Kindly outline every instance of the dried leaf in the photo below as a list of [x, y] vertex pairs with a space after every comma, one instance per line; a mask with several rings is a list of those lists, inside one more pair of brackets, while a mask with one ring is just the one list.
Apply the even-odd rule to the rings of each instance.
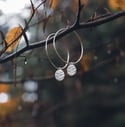
[[90, 65], [92, 58], [93, 55], [90, 53], [86, 54], [85, 54], [81, 60], [80, 62], [81, 66], [81, 70], [82, 72], [81, 73], [85, 72], [90, 70]]
[[[22, 29], [21, 26], [15, 27], [8, 31], [6, 35], [6, 37], [5, 36], [6, 44], [7, 44], [8, 48], [7, 48], [6, 52], [12, 52], [12, 51], [16, 45], [18, 45], [19, 41], [20, 41], [21, 37], [20, 35], [21, 35], [22, 32]], [[19, 36], [20, 36], [20, 37]]]
[[5, 103], [1, 103], [0, 106], [0, 118], [7, 118], [5, 117], [11, 114], [16, 110], [18, 105], [19, 105], [20, 101], [20, 99], [18, 99], [22, 96], [18, 95], [17, 94], [16, 98], [9, 98], [7, 102]]
[[8, 92], [9, 88], [9, 85], [7, 84], [0, 84], [0, 92]]
[[109, 0], [108, 3], [111, 9], [115, 10], [119, 10], [117, 9], [121, 10], [125, 10], [125, 0]]
[[50, 0], [50, 6], [54, 11], [55, 9], [56, 8], [59, 1], [57, 0]]

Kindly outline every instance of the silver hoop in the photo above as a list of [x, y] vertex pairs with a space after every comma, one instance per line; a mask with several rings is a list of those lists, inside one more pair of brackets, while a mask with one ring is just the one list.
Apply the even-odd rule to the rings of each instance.
[[[62, 58], [62, 57], [58, 52], [56, 46], [56, 38], [59, 33], [66, 30], [68, 28], [61, 28], [63, 29], [59, 29], [55, 34], [53, 40], [53, 46], [57, 55], [63, 62], [68, 62]], [[67, 48], [67, 50], [68, 50], [68, 49]]]
[[[69, 64], [67, 68], [67, 74], [70, 76], [72, 76], [76, 74], [77, 70], [76, 66], [75, 68], [75, 64], [76, 64], [82, 59], [83, 53], [83, 45], [82, 41], [80, 37], [76, 31], [74, 31], [74, 32], [78, 39], [80, 44], [81, 49], [81, 53], [79, 57], [76, 61], [69, 62]], [[56, 37], [58, 34], [59, 33], [62, 31], [63, 31], [67, 28], [63, 28], [59, 30], [55, 33], [55, 35], [53, 41], [53, 45], [56, 53], [60, 59], [64, 62], [66, 62], [61, 56], [58, 52], [56, 46], [55, 42], [56, 38]]]
[[65, 75], [63, 69], [64, 69], [68, 66], [69, 60], [69, 53], [67, 49], [67, 58], [64, 66], [60, 67], [56, 66], [53, 62], [49, 56], [48, 50], [48, 46], [47, 46], [49, 38], [54, 36], [56, 34], [54, 33], [53, 33], [49, 35], [48, 36], [46, 40], [45, 47], [45, 51], [49, 61], [54, 68], [58, 70], [55, 72], [55, 76], [56, 80], [61, 81], [64, 79]]
[[79, 57], [76, 61], [70, 63], [74, 64], [78, 64], [76, 63], [80, 62], [81, 58], [82, 60], [83, 54], [83, 43], [79, 35], [75, 30], [74, 32], [78, 39], [80, 44], [81, 49], [81, 53]]

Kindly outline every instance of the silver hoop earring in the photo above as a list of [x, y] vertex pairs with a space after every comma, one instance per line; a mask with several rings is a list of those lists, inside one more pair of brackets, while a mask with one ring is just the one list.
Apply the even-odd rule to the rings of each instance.
[[[56, 38], [59, 33], [66, 30], [68, 28], [61, 28], [63, 29], [59, 29], [55, 34], [53, 40], [53, 46], [58, 57], [65, 63], [68, 61], [66, 60], [64, 60], [60, 54], [58, 52], [56, 46]], [[69, 52], [67, 48], [68, 54]]]
[[[79, 58], [75, 61], [69, 62], [69, 64], [67, 68], [67, 73], [69, 76], [73, 76], [77, 73], [77, 69], [75, 65], [76, 63], [77, 65], [78, 61], [79, 63], [82, 58], [83, 54], [83, 46], [82, 41], [80, 37], [76, 31], [74, 31], [75, 34], [79, 41], [81, 48], [81, 53]], [[65, 29], [60, 29], [60, 30], [56, 32], [53, 40], [53, 45], [56, 53], [60, 59], [64, 62], [66, 62], [61, 56], [58, 52], [56, 46], [55, 42], [56, 38], [56, 36], [57, 36], [59, 32], [63, 31]]]
[[45, 47], [45, 51], [49, 61], [51, 64], [56, 70], [55, 75], [55, 79], [59, 81], [61, 81], [65, 78], [65, 74], [63, 70], [64, 69], [68, 66], [69, 60], [69, 52], [67, 52], [67, 58], [64, 66], [60, 67], [56, 66], [53, 62], [49, 56], [48, 50], [48, 46], [47, 46], [49, 38], [54, 36], [56, 34], [54, 33], [53, 33], [49, 35], [48, 36], [46, 40]]

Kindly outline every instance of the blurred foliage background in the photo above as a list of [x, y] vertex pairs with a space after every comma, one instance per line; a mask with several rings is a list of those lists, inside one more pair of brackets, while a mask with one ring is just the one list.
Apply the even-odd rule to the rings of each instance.
[[[70, 77], [66, 76], [66, 78], [61, 82], [56, 81], [54, 77], [55, 69], [51, 66], [45, 53], [44, 47], [40, 47], [31, 51], [25, 52], [22, 56], [17, 59], [17, 84], [15, 88], [12, 82], [14, 78], [13, 73], [13, 66], [12, 61], [6, 63], [0, 64], [0, 127], [43, 127], [41, 126], [48, 127], [88, 127], [121, 127], [125, 126], [125, 98], [124, 87], [125, 77], [124, 79], [125, 71], [125, 41], [124, 37], [125, 29], [124, 24], [125, 18], [123, 17], [116, 20], [99, 26], [88, 29], [84, 29], [77, 31], [83, 41], [84, 49], [84, 54], [82, 60], [77, 65], [78, 70], [77, 75]], [[45, 8], [41, 7], [33, 18], [27, 33], [30, 43], [34, 43], [41, 40], [45, 39], [46, 36], [53, 32], [54, 32], [63, 27], [68, 23], [73, 25], [77, 11], [77, 0], [48, 0]], [[125, 4], [124, 0], [85, 0], [81, 0], [85, 5], [81, 15], [81, 21], [83, 22], [89, 20], [96, 11], [96, 15], [100, 15], [106, 13], [106, 9], [112, 13], [117, 12], [121, 10], [125, 10]], [[8, 30], [18, 25], [25, 25], [24, 19], [28, 19], [31, 13], [30, 3], [27, 2], [20, 12], [15, 11], [12, 12], [6, 10], [13, 5], [7, 7], [0, 6], [0, 30], [6, 35]], [[79, 45], [72, 32], [70, 35], [64, 37], [57, 42], [58, 50], [65, 56], [65, 45], [72, 49], [71, 56], [72, 61], [80, 54]], [[49, 52], [51, 53], [50, 57], [56, 61], [60, 65], [59, 59], [54, 54], [53, 46], [49, 45]], [[22, 38], [18, 47], [20, 49], [26, 44]], [[39, 4], [40, 0], [33, 0], [34, 6]], [[9, 0], [1, 0], [1, 5]], [[16, 1], [10, 0], [13, 4]], [[51, 3], [51, 6], [48, 4]], [[14, 52], [16, 49], [13, 49]]]

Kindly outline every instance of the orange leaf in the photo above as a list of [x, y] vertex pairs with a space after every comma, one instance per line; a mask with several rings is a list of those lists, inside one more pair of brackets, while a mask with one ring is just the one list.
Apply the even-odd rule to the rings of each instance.
[[108, 3], [111, 9], [116, 10], [120, 9], [121, 10], [125, 10], [125, 0], [109, 0]]
[[[20, 42], [21, 37], [18, 36], [22, 33], [22, 29], [21, 26], [17, 26], [19, 27], [15, 27], [9, 30], [6, 35], [5, 40], [6, 40], [6, 44], [8, 47], [6, 51], [7, 52], [11, 52], [14, 48], [17, 44], [18, 46], [19, 40]], [[19, 37], [19, 38], [18, 39], [18, 37]]]
[[[20, 102], [18, 95], [16, 100], [15, 98], [13, 99], [11, 98], [7, 101], [9, 102], [4, 103], [0, 103], [0, 117], [5, 117], [7, 115], [12, 114], [12, 112], [14, 112], [17, 108], [18, 104], [19, 106], [19, 100]], [[18, 100], [17, 101], [17, 99], [18, 99]]]
[[81, 66], [81, 75], [84, 71], [85, 72], [90, 70], [90, 64], [92, 60], [92, 56], [94, 56], [90, 53], [86, 54], [85, 54], [81, 60], [80, 62]]
[[7, 92], [9, 89], [9, 85], [7, 84], [0, 84], [0, 92]]
[[57, 7], [58, 1], [59, 0], [50, 0], [50, 6], [53, 10]]

